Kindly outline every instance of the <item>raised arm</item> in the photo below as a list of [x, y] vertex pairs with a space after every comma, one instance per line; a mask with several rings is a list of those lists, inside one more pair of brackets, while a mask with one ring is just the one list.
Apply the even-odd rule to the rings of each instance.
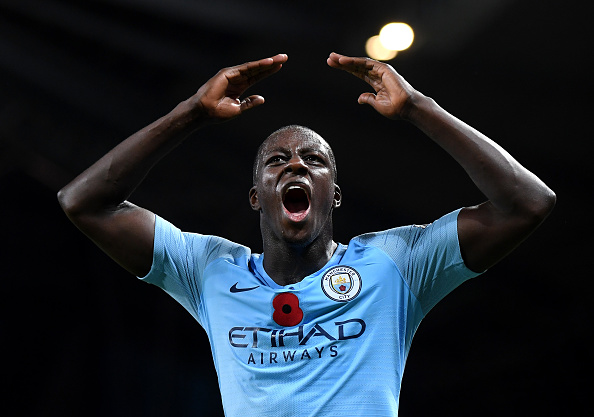
[[447, 112], [429, 98], [417, 91], [389, 65], [367, 58], [354, 58], [332, 53], [327, 61], [329, 66], [346, 71], [367, 82], [376, 92], [360, 94], [358, 101], [362, 104], [368, 104], [381, 114], [392, 119], [402, 118], [411, 122], [450, 154], [465, 170], [472, 180], [489, 200], [479, 205], [463, 209], [459, 215], [458, 228], [461, 251], [466, 264], [470, 269], [479, 272], [489, 268], [509, 253], [534, 231], [548, 215], [555, 204], [556, 196], [543, 182], [519, 163], [508, 153], [493, 141]]
[[151, 268], [154, 234], [154, 215], [149, 211], [132, 204], [126, 200], [153, 166], [165, 155], [184, 140], [191, 133], [208, 124], [223, 122], [238, 116], [245, 111], [264, 103], [264, 98], [258, 95], [252, 95], [242, 99], [242, 95], [250, 86], [279, 70], [287, 59], [287, 55], [281, 54], [273, 57], [251, 62], [221, 70], [201, 87], [193, 96], [177, 105], [171, 112], [123, 141], [57, 193], [60, 204], [72, 222], [112, 258], [130, 272], [139, 276], [145, 275]]

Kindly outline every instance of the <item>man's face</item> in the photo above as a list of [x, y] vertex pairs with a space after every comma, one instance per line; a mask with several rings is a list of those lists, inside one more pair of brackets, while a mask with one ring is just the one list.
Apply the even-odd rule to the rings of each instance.
[[328, 144], [313, 131], [303, 128], [296, 128], [283, 131], [266, 140], [260, 156], [259, 167], [255, 185], [250, 191], [250, 202], [254, 210], [260, 211], [263, 236], [299, 245], [307, 245], [317, 238], [322, 230], [331, 233], [331, 217], [332, 209], [340, 205], [341, 198], [340, 189], [334, 182], [334, 167]]

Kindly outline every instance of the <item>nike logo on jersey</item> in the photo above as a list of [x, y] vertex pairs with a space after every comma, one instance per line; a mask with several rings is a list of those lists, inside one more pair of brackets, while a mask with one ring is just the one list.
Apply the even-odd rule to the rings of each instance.
[[238, 288], [237, 286], [238, 282], [237, 282], [230, 288], [230, 292], [233, 293], [238, 293], [253, 290], [257, 288], [259, 288], [259, 286], [252, 287], [246, 288]]

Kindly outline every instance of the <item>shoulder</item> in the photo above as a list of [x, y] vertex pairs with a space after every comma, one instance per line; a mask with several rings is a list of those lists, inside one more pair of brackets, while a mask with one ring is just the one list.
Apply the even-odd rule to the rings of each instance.
[[427, 250], [431, 251], [437, 248], [451, 245], [458, 246], [457, 229], [457, 219], [460, 209], [449, 213], [430, 223], [426, 224], [414, 224], [397, 227], [381, 231], [363, 234], [352, 239], [350, 244], [352, 243], [369, 247], [375, 247], [385, 252], [393, 258], [397, 258], [411, 252], [423, 252]]
[[414, 224], [404, 226], [400, 226], [385, 230], [367, 233], [357, 236], [351, 240], [351, 243], [359, 244], [365, 246], [375, 247], [386, 250], [395, 249], [399, 247], [405, 248], [413, 246], [434, 227], [433, 223], [420, 225]]
[[251, 254], [250, 248], [219, 236], [202, 234], [194, 232], [183, 231], [168, 221], [156, 215], [155, 236], [155, 248], [161, 248], [171, 251], [178, 251], [199, 256], [209, 262], [215, 259], [224, 257], [229, 258], [242, 258]]

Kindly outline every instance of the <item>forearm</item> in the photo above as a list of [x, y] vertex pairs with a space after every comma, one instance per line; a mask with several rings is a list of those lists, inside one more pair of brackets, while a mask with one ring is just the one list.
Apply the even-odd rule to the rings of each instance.
[[358, 103], [371, 105], [378, 113], [391, 119], [401, 118], [410, 121], [451, 155], [464, 169], [479, 189], [487, 198], [488, 202], [463, 209], [458, 216], [457, 226], [461, 253], [467, 267], [475, 271], [483, 271], [493, 265], [509, 253], [538, 227], [554, 207], [556, 198], [554, 193], [540, 180], [516, 161], [512, 156], [490, 139], [448, 113], [432, 100], [417, 91], [389, 65], [366, 58], [354, 58], [332, 53], [327, 61], [331, 67], [344, 70], [367, 82], [375, 90], [375, 94], [366, 92], [359, 96]]
[[58, 195], [60, 203], [69, 216], [114, 209], [124, 202], [142, 181], [153, 166], [164, 156], [184, 140], [187, 136], [201, 125], [201, 118], [197, 111], [192, 98], [179, 104], [169, 113], [131, 136], [119, 144], [81, 174], [61, 190]]
[[497, 210], [504, 213], [521, 212], [529, 212], [537, 215], [546, 216], [554, 203], [555, 197], [553, 192], [539, 179], [515, 160], [507, 151], [487, 137], [447, 112], [428, 97], [418, 94], [412, 98], [410, 107], [406, 113], [406, 118], [451, 155], [465, 170], [475, 184]]

